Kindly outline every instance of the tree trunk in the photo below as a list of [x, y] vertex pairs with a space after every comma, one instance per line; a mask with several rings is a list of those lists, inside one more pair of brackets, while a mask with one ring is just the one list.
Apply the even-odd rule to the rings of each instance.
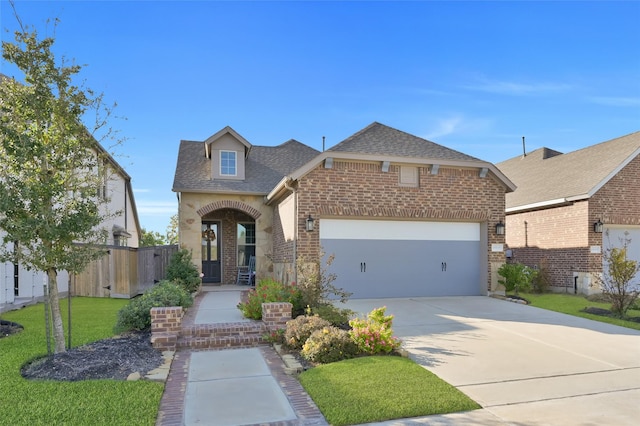
[[57, 284], [57, 271], [54, 267], [47, 270], [49, 293], [49, 298], [52, 316], [54, 344], [54, 353], [61, 353], [66, 351], [63, 324], [60, 307], [59, 296]]

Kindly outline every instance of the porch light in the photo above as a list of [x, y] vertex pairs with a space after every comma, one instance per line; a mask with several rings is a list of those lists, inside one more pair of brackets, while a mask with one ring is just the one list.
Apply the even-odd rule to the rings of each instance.
[[593, 228], [594, 226], [594, 232], [597, 233], [602, 233], [603, 231], [603, 223], [599, 218], [598, 221], [594, 223]]
[[504, 235], [505, 233], [505, 225], [501, 220], [497, 225], [496, 223], [495, 229], [496, 235]]
[[309, 214], [306, 220], [306, 231], [309, 232], [313, 231], [314, 229], [314, 227], [315, 219]]

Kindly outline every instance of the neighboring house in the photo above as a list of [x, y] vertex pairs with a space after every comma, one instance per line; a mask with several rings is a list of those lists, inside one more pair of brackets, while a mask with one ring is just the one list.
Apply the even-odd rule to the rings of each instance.
[[335, 285], [353, 293], [352, 298], [466, 295], [484, 295], [495, 289], [497, 268], [506, 261], [503, 249], [504, 235], [496, 233], [496, 225], [503, 229], [505, 194], [516, 188], [494, 165], [375, 122], [322, 154], [294, 139], [274, 147], [254, 146], [228, 126], [203, 141], [181, 141], [173, 190], [178, 193], [180, 246], [194, 252], [194, 260], [202, 270], [204, 284], [233, 284], [236, 280], [237, 268], [247, 263], [250, 256], [255, 255], [258, 280], [269, 276], [284, 282], [296, 281], [295, 261], [317, 263], [322, 256], [336, 255], [327, 272], [337, 273]]
[[538, 266], [543, 259], [547, 260], [554, 290], [589, 294], [598, 291], [591, 274], [603, 272], [602, 252], [608, 248], [620, 245], [620, 238], [627, 236], [632, 240], [629, 257], [640, 261], [640, 132], [625, 136], [565, 154], [546, 148], [542, 148], [498, 164], [498, 168], [517, 186], [517, 190], [506, 196], [506, 228], [507, 244], [513, 260], [532, 266]]
[[[105, 220], [101, 226], [109, 232], [107, 244], [111, 246], [120, 246], [137, 248], [139, 244], [140, 226], [134, 197], [131, 184], [131, 178], [119, 164], [96, 142], [96, 148], [105, 158], [104, 165], [100, 172], [104, 177], [103, 185], [97, 189], [97, 196], [106, 198], [110, 201], [105, 205], [103, 213], [108, 212], [118, 214]], [[47, 282], [46, 273], [39, 271], [29, 271], [20, 265], [9, 263], [0, 263], [0, 311], [10, 309], [37, 301], [42, 300], [44, 293], [44, 286]], [[67, 293], [69, 285], [69, 274], [65, 271], [58, 271], [58, 288], [61, 293]]]

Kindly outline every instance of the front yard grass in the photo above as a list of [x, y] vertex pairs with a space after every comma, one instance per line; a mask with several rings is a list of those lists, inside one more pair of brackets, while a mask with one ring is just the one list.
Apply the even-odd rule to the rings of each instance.
[[[160, 383], [142, 380], [134, 382], [107, 380], [96, 380], [73, 382], [49, 381], [30, 381], [23, 378], [20, 373], [21, 367], [30, 360], [45, 355], [47, 351], [44, 322], [44, 308], [42, 303], [2, 314], [3, 319], [19, 323], [24, 326], [24, 330], [19, 333], [0, 339], [0, 424], [15, 425], [42, 425], [58, 424], [81, 425], [154, 425], [164, 385]], [[72, 299], [72, 346], [78, 346], [113, 336], [112, 329], [115, 323], [118, 310], [128, 302], [128, 300], [77, 297]], [[67, 303], [64, 299], [61, 306], [66, 327]]]
[[367, 356], [318, 366], [302, 373], [299, 377], [301, 383], [331, 425], [347, 425], [473, 410], [481, 407], [460, 391], [409, 359], [395, 356]]
[[[522, 296], [529, 301], [532, 306], [576, 316], [629, 328], [640, 330], [640, 322], [636, 322], [617, 318], [587, 313], [581, 311], [588, 307], [595, 307], [603, 309], [610, 309], [610, 303], [590, 301], [585, 296], [556, 293], [547, 293], [545, 294], [523, 294]], [[640, 311], [636, 310], [629, 310], [626, 314], [630, 317], [640, 318]]]

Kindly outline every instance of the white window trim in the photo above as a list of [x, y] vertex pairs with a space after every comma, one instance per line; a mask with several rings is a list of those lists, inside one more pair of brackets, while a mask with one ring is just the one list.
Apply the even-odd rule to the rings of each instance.
[[[222, 177], [234, 177], [238, 175], [238, 156], [236, 151], [226, 150], [220, 150], [219, 159], [219, 175]], [[235, 172], [236, 173], [232, 174], [223, 173], [222, 169], [223, 167], [222, 163], [222, 159], [223, 153], [233, 153], [234, 155], [234, 163], [235, 161], [234, 168]]]

